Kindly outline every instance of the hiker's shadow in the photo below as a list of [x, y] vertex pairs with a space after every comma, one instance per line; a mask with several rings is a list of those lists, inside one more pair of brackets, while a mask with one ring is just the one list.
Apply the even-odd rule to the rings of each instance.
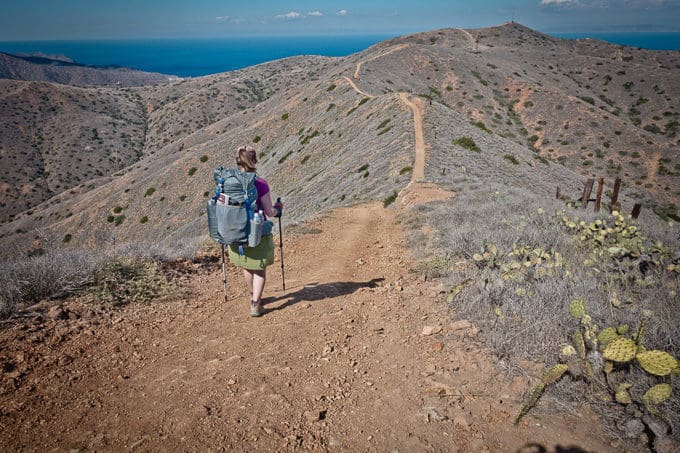
[[[384, 281], [384, 278], [376, 278], [369, 281], [363, 282], [337, 282], [320, 284], [316, 283], [307, 284], [304, 287], [297, 291], [277, 297], [269, 297], [262, 300], [266, 312], [270, 312], [284, 309], [295, 304], [302, 302], [310, 302], [333, 298], [351, 294], [362, 288], [372, 288], [376, 287], [378, 283]], [[281, 300], [286, 300], [281, 305], [273, 306], [271, 305]]]

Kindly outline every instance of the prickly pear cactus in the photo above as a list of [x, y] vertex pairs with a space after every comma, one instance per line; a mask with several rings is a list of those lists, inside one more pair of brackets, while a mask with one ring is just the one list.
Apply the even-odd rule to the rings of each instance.
[[575, 299], [570, 302], [569, 309], [571, 316], [577, 319], [580, 319], [586, 315], [585, 302], [581, 299]]
[[546, 386], [556, 382], [566, 373], [568, 369], [568, 365], [564, 364], [557, 364], [545, 371], [542, 377], [542, 383]]
[[667, 376], [679, 368], [678, 361], [672, 356], [664, 351], [656, 350], [652, 350], [639, 353], [636, 356], [637, 361], [642, 368], [649, 373], [658, 376]]
[[630, 394], [628, 390], [632, 387], [632, 384], [627, 383], [623, 383], [618, 386], [615, 395], [615, 399], [618, 403], [625, 404], [631, 404], [633, 401]]
[[597, 336], [598, 341], [601, 348], [604, 348], [610, 343], [620, 337], [615, 327], [607, 327], [601, 331]]
[[620, 337], [609, 344], [603, 351], [604, 358], [615, 362], [628, 362], [634, 359], [637, 352], [637, 344], [632, 340], [624, 337]]
[[664, 383], [663, 384], [659, 384], [652, 387], [642, 396], [642, 402], [647, 406], [652, 406], [660, 404], [667, 400], [670, 396], [672, 392], [672, 388], [670, 384]]

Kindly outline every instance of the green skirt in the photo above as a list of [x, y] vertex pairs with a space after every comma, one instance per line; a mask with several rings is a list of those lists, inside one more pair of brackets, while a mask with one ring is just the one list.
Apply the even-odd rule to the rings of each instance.
[[273, 234], [262, 236], [260, 244], [256, 247], [243, 247], [243, 256], [239, 255], [239, 246], [228, 246], [228, 253], [229, 259], [235, 266], [251, 270], [259, 270], [264, 269], [269, 265], [273, 264], [274, 260], [274, 247]]

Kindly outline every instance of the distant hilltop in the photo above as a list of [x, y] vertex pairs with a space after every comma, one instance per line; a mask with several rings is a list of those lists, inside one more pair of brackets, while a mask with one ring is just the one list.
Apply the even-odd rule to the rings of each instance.
[[12, 54], [0, 52], [0, 78], [5, 79], [29, 81], [39, 81], [78, 86], [136, 86], [149, 85], [178, 80], [180, 79], [175, 76], [147, 72], [116, 66], [93, 66], [80, 64], [65, 56], [53, 56], [41, 54]]

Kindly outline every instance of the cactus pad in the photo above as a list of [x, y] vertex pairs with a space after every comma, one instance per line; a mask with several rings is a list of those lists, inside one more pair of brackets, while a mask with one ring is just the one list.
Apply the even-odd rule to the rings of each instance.
[[564, 364], [557, 364], [545, 371], [542, 378], [542, 383], [546, 386], [556, 382], [565, 374], [568, 369], [568, 365]]
[[642, 396], [642, 401], [646, 406], [655, 405], [662, 403], [668, 399], [671, 395], [672, 389], [671, 385], [666, 383], [662, 383], [664, 384], [659, 384], [652, 387]]
[[586, 314], [584, 301], [581, 299], [575, 299], [570, 302], [569, 309], [570, 313], [573, 317], [577, 319], [581, 319]]
[[601, 347], [606, 347], [610, 343], [615, 340], [619, 337], [619, 335], [614, 327], [607, 327], [598, 334], [597, 338]]
[[652, 350], [639, 353], [636, 358], [643, 369], [649, 373], [658, 376], [665, 376], [670, 374], [679, 368], [678, 361], [672, 356], [664, 351], [656, 350]]
[[578, 328], [574, 333], [572, 339], [574, 343], [574, 346], [580, 358], [585, 358], [586, 354], [586, 350], [583, 335]]
[[632, 387], [632, 385], [628, 383], [624, 383], [619, 385], [615, 394], [615, 399], [618, 403], [625, 404], [630, 404], [633, 402], [628, 389]]
[[637, 344], [632, 340], [624, 337], [620, 337], [610, 343], [603, 351], [603, 355], [605, 359], [617, 362], [629, 362], [635, 357], [637, 350]]

